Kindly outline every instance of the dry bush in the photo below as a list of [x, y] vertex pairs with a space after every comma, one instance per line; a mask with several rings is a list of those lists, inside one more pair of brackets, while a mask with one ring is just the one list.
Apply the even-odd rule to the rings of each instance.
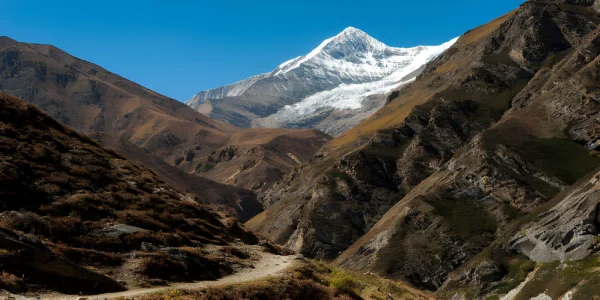
[[73, 248], [63, 245], [58, 245], [57, 247], [60, 254], [70, 261], [80, 265], [93, 266], [121, 266], [124, 262], [124, 258], [118, 254], [86, 249], [78, 248]]
[[226, 275], [233, 273], [233, 267], [223, 260], [207, 256], [197, 249], [183, 248], [172, 248], [167, 251], [163, 251], [156, 253], [146, 254], [141, 263], [139, 273], [153, 279], [158, 279], [178, 281], [214, 280]]
[[225, 247], [221, 249], [221, 251], [229, 255], [242, 259], [246, 259], [250, 258], [250, 255], [249, 254], [234, 247]]
[[0, 289], [3, 289], [8, 291], [12, 293], [20, 293], [24, 291], [24, 283], [23, 279], [12, 274], [3, 271], [0, 275]]

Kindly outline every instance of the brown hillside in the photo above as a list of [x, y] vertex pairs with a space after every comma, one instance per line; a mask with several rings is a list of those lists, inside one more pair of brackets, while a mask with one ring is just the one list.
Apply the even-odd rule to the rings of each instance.
[[97, 293], [111, 291], [147, 284], [217, 278], [231, 272], [245, 261], [227, 254], [237, 251], [232, 247], [245, 247], [242, 242], [255, 245], [259, 239], [241, 228], [236, 221], [224, 218], [205, 206], [198, 204], [191, 195], [173, 188], [148, 169], [131, 163], [118, 154], [100, 147], [90, 139], [62, 125], [33, 106], [5, 94], [0, 94], [0, 271], [0, 288], [21, 292], [43, 288], [72, 293]]
[[263, 211], [262, 206], [258, 201], [255, 193], [245, 189], [215, 182], [205, 178], [189, 174], [178, 168], [167, 163], [161, 159], [146, 152], [123, 138], [119, 139], [111, 136], [99, 134], [94, 134], [93, 137], [109, 149], [115, 149], [118, 153], [122, 154], [129, 160], [148, 167], [150, 169], [159, 175], [165, 182], [174, 187], [187, 192], [193, 195], [194, 200], [209, 206], [218, 211], [236, 217], [243, 222]]
[[[146, 164], [171, 184], [177, 183], [178, 188], [193, 191], [199, 180], [192, 180], [183, 173], [179, 174], [168, 168], [149, 165], [157, 161], [145, 154], [137, 155], [141, 150], [183, 170], [187, 173], [193, 173], [222, 183], [231, 184], [244, 188], [267, 185], [280, 178], [291, 166], [300, 163], [289, 157], [288, 152], [303, 162], [327, 141], [329, 137], [315, 131], [289, 130], [255, 130], [245, 131], [209, 118], [195, 111], [184, 104], [156, 93], [91, 63], [78, 59], [53, 46], [22, 43], [0, 36], [0, 90], [34, 104], [58, 120], [86, 134], [98, 137], [130, 159]], [[251, 192], [240, 189], [223, 188], [221, 185], [203, 181], [201, 185], [207, 187], [216, 198], [209, 197], [208, 201], [243, 219], [253, 216], [260, 210]], [[198, 172], [199, 164], [205, 164], [211, 155], [223, 150], [226, 146], [245, 151], [251, 147], [258, 148], [263, 154], [252, 158], [245, 157], [216, 168], [212, 173]], [[307, 145], [290, 152], [286, 145], [269, 143], [278, 137], [297, 145]], [[247, 162], [251, 158], [256, 167], [250, 171]], [[234, 207], [224, 207], [224, 203], [232, 203]], [[253, 146], [249, 147], [248, 142], [253, 139]], [[147, 157], [141, 160], [138, 156]], [[238, 147], [237, 140], [242, 144]]]
[[200, 164], [196, 165], [194, 173], [215, 181], [257, 191], [269, 189], [274, 182], [280, 179], [294, 167], [310, 160], [313, 156], [331, 137], [316, 130], [301, 130], [254, 128], [233, 134], [225, 145], [217, 150], [209, 156], [201, 160]]

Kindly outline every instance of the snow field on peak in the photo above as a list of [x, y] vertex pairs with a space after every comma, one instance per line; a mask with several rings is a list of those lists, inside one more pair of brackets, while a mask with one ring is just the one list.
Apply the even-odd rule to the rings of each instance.
[[301, 101], [292, 105], [286, 106], [276, 114], [275, 119], [280, 120], [294, 120], [302, 118], [303, 115], [310, 115], [323, 108], [346, 109], [360, 109], [364, 100], [370, 95], [385, 94], [398, 87], [414, 81], [415, 78], [404, 78], [409, 74], [417, 70], [430, 61], [435, 58], [446, 50], [456, 42], [458, 38], [452, 40], [439, 46], [419, 47], [401, 50], [410, 52], [411, 56], [406, 56], [402, 57], [402, 61], [396, 60], [395, 62], [402, 66], [388, 76], [380, 80], [370, 82], [354, 84], [342, 84], [331, 90], [320, 92], [308, 97]]

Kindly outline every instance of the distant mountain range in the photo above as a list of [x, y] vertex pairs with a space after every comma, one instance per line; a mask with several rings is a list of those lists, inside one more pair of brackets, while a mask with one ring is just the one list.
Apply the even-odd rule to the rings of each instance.
[[324, 41], [309, 54], [292, 59], [282, 64], [270, 73], [258, 75], [236, 83], [218, 88], [200, 92], [187, 102], [189, 106], [215, 119], [221, 120], [240, 127], [316, 128], [331, 135], [336, 135], [348, 129], [373, 113], [385, 104], [386, 94], [392, 90], [413, 81], [420, 72], [425, 64], [439, 55], [457, 41], [454, 39], [439, 46], [420, 46], [412, 48], [391, 48], [358, 29], [349, 26], [339, 34]]

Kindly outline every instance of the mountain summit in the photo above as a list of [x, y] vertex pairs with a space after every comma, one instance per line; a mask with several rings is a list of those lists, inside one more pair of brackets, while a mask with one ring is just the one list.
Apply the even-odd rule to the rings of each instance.
[[236, 83], [218, 88], [200, 92], [187, 102], [189, 106], [211, 117], [242, 127], [267, 127], [316, 128], [333, 135], [339, 134], [373, 113], [385, 103], [385, 94], [396, 88], [412, 81], [420, 72], [420, 68], [451, 46], [455, 39], [440, 46], [420, 46], [412, 48], [397, 48], [388, 46], [356, 28], [348, 27], [337, 35], [325, 40], [308, 54], [286, 61], [271, 72], [255, 76]]
[[[365, 61], [360, 59], [361, 54], [368, 53], [377, 53], [382, 56], [383, 52], [390, 47], [373, 38], [364, 32], [354, 27], [349, 27], [337, 35], [324, 41], [316, 48], [308, 54], [286, 62], [279, 66], [272, 74], [277, 75], [283, 74], [292, 70], [312, 60], [332, 59], [338, 61], [359, 64], [369, 63], [373, 61]], [[334, 65], [323, 65], [323, 67], [331, 67]]]

